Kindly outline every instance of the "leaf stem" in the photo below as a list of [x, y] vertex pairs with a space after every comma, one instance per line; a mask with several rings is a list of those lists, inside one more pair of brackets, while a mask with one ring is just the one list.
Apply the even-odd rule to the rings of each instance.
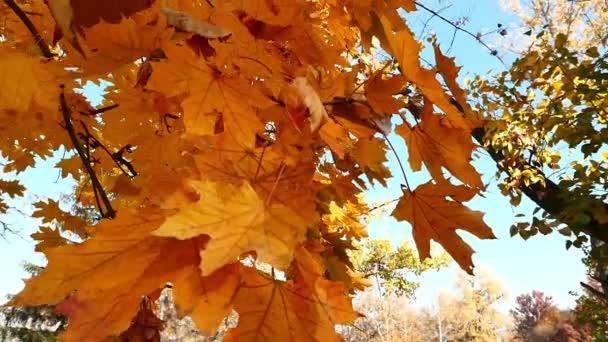
[[400, 197], [399, 197], [386, 202], [380, 204], [373, 207], [368, 210], [368, 212], [371, 212], [379, 209], [391, 204], [400, 200], [402, 198]]
[[408, 191], [412, 191], [411, 190], [407, 177], [404, 167], [398, 154], [396, 150], [388, 137], [383, 131], [379, 129], [375, 123], [374, 124], [377, 128], [378, 132], [380, 132], [383, 136], [387, 142], [389, 146], [396, 158], [401, 170], [402, 174], [404, 178], [406, 189], [407, 187]]

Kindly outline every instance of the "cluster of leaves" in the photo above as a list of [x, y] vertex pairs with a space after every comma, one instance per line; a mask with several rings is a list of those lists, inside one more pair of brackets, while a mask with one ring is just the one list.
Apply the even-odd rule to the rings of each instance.
[[[99, 216], [87, 222], [51, 203], [38, 203], [36, 214], [46, 225], [34, 236], [49, 265], [9, 304], [15, 306], [58, 304], [58, 311], [70, 317], [64, 340], [94, 339], [149, 329], [142, 322], [152, 321], [149, 300], [155, 300], [167, 281], [174, 285], [174, 296], [180, 315], [190, 315], [202, 333], [213, 335], [222, 319], [234, 310], [240, 315], [238, 325], [226, 337], [245, 341], [263, 338], [336, 340], [335, 324], [350, 324], [356, 317], [349, 294], [369, 283], [353, 267], [347, 254], [366, 233], [360, 219], [368, 210], [358, 196], [375, 182], [384, 185], [391, 175], [385, 164], [391, 131], [406, 140], [411, 168], [418, 172], [424, 164], [433, 179], [415, 188], [404, 176], [403, 195], [392, 215], [398, 220], [410, 222], [420, 258], [430, 257], [431, 240], [438, 241], [465, 271], [472, 272], [472, 250], [455, 231], [462, 228], [485, 240], [494, 237], [481, 214], [462, 205], [483, 189], [481, 178], [469, 163], [475, 146], [469, 134], [483, 122], [467, 104], [463, 90], [455, 83], [459, 68], [434, 45], [437, 68], [422, 68], [419, 55], [421, 48], [398, 11], [416, 11], [415, 1], [291, 1], [211, 1], [151, 0], [94, 2], [82, 0], [5, 1], [1, 4], [0, 77], [0, 150], [8, 161], [3, 170], [20, 172], [63, 148], [70, 152], [56, 166], [79, 182], [75, 195], [80, 206], [97, 209]], [[86, 82], [108, 84], [100, 107], [94, 108], [81, 93]], [[371, 62], [377, 43], [391, 58], [377, 63]], [[447, 170], [462, 185], [453, 185], [443, 170]], [[451, 95], [443, 87], [436, 75], [440, 73]], [[393, 117], [402, 123], [392, 130]]]

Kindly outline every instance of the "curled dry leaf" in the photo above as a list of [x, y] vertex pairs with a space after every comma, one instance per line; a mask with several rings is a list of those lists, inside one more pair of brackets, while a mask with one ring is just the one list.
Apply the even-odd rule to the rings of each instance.
[[166, 16], [168, 24], [174, 26], [180, 30], [196, 34], [209, 39], [221, 38], [226, 37], [231, 34], [231, 33], [223, 28], [201, 20], [194, 17], [190, 14], [166, 7], [161, 9]]
[[291, 87], [296, 91], [304, 105], [308, 108], [310, 116], [310, 130], [313, 132], [317, 131], [328, 119], [328, 114], [319, 96], [314, 88], [313, 88], [305, 77], [297, 77], [291, 82]]

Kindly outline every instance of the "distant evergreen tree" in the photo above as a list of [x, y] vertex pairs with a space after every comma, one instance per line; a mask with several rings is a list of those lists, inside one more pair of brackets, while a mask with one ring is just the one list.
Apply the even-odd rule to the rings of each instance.
[[[44, 342], [48, 342], [57, 341], [57, 336], [66, 326], [67, 320], [64, 316], [54, 313], [54, 306], [39, 306], [22, 308], [6, 307], [0, 309], [0, 341]], [[44, 268], [30, 263], [24, 263], [24, 269], [33, 276], [36, 275]]]

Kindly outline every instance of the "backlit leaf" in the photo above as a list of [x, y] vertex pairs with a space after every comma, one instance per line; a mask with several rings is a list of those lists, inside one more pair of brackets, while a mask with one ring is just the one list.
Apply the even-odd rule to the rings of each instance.
[[398, 221], [407, 221], [413, 226], [413, 235], [421, 260], [430, 257], [430, 244], [431, 240], [438, 242], [466, 272], [472, 273], [473, 269], [472, 257], [473, 249], [457, 235], [456, 230], [462, 229], [482, 239], [494, 239], [495, 237], [491, 230], [483, 221], [483, 213], [471, 210], [465, 206], [461, 202], [470, 200], [475, 194], [475, 190], [463, 186], [445, 185], [436, 185], [432, 183], [426, 183], [412, 191], [406, 190], [392, 214]]

